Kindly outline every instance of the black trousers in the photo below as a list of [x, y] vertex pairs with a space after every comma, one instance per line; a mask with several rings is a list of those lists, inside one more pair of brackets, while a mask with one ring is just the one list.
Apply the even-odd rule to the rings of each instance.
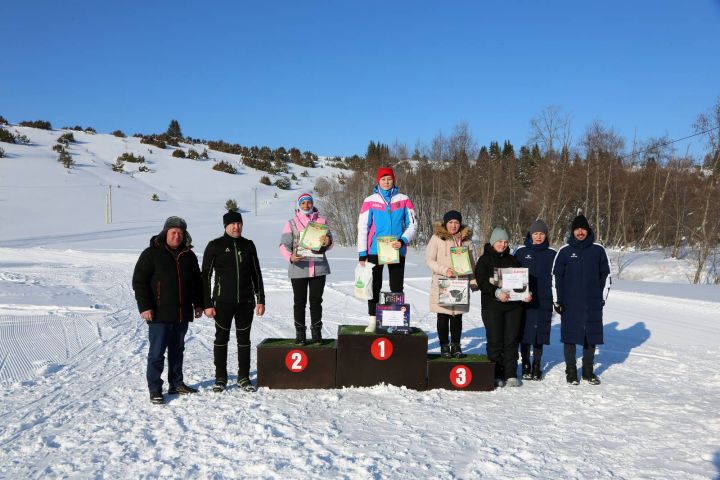
[[227, 354], [233, 317], [235, 322], [238, 357], [238, 379], [249, 378], [250, 358], [251, 347], [250, 334], [254, 311], [254, 303], [250, 302], [224, 304], [220, 303], [216, 304], [214, 355], [214, 362], [216, 371], [215, 376], [216, 380], [227, 382], [228, 377], [227, 368]]
[[[523, 343], [521, 346], [521, 356], [523, 364], [530, 364], [530, 349], [531, 345]], [[532, 354], [533, 358], [533, 362], [537, 363], [541, 362], [544, 344], [538, 344], [533, 346], [533, 350]]]
[[[382, 286], [382, 279], [383, 265], [378, 265], [378, 255], [368, 255], [368, 261], [376, 265], [373, 269], [373, 298], [368, 301], [368, 315], [374, 316], [376, 313], [376, 308]], [[404, 276], [405, 257], [400, 254], [400, 262], [396, 264], [387, 264], [389, 275], [390, 291], [395, 292], [403, 292]]]
[[462, 330], [462, 314], [453, 315], [438, 313], [437, 316], [437, 324], [438, 338], [440, 345], [448, 345], [448, 333], [450, 334], [451, 342], [455, 344], [459, 344]]
[[293, 309], [295, 330], [304, 331], [306, 327], [305, 316], [305, 312], [308, 301], [308, 290], [309, 294], [311, 329], [320, 329], [322, 326], [322, 305], [324, 288], [326, 281], [326, 276], [322, 276], [307, 278], [296, 278], [291, 280], [293, 291], [294, 304]]
[[495, 378], [504, 380], [517, 377], [518, 347], [522, 324], [523, 308], [515, 308], [507, 311], [488, 309], [482, 309], [482, 319], [486, 330], [487, 344], [486, 348], [489, 359], [495, 363]]
[[[583, 367], [592, 367], [594, 362], [594, 358], [596, 346], [589, 344], [586, 337], [585, 339], [583, 347], [582, 363]], [[564, 343], [564, 354], [566, 367], [576, 368], [576, 358], [577, 354], [576, 345], [571, 343]]]

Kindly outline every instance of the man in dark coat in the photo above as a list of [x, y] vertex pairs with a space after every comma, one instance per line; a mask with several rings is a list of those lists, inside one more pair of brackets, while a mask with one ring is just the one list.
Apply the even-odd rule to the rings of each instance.
[[[521, 342], [522, 371], [524, 379], [542, 380], [541, 360], [544, 344], [549, 346], [553, 305], [552, 290], [552, 267], [557, 252], [549, 246], [547, 224], [538, 218], [531, 226], [525, 238], [524, 247], [519, 248], [514, 255], [522, 267], [528, 268], [530, 289], [533, 299], [525, 305], [523, 331]], [[531, 368], [530, 355], [531, 345], [533, 351]]]
[[164, 403], [161, 374], [164, 366], [164, 353], [168, 351], [168, 370], [169, 394], [187, 394], [198, 392], [184, 383], [182, 369], [185, 336], [190, 322], [195, 318], [199, 318], [203, 311], [202, 286], [197, 257], [192, 250], [191, 238], [187, 230], [187, 223], [181, 218], [172, 216], [167, 219], [161, 232], [150, 240], [150, 245], [141, 254], [134, 269], [132, 284], [141, 317], [147, 322], [149, 329], [149, 348], [146, 374], [151, 402], [160, 404]]
[[[251, 341], [250, 333], [253, 314], [261, 316], [265, 313], [264, 288], [256, 248], [253, 242], [241, 236], [243, 224], [240, 212], [230, 211], [223, 216], [224, 235], [213, 240], [207, 245], [203, 257], [202, 270], [204, 301], [206, 306], [205, 315], [210, 318], [214, 318], [216, 330], [214, 347], [215, 379], [214, 392], [222, 392], [227, 385], [228, 378], [227, 367], [227, 352], [233, 318], [235, 319], [236, 337], [238, 348], [238, 386], [246, 391], [252, 392], [256, 390], [249, 378]], [[213, 273], [215, 277], [214, 287], [210, 284]]]
[[583, 345], [582, 378], [594, 385], [600, 384], [600, 380], [593, 372], [595, 346], [603, 343], [603, 307], [609, 291], [611, 282], [609, 257], [603, 246], [594, 242], [595, 236], [587, 220], [582, 214], [573, 219], [568, 243], [559, 249], [553, 265], [553, 285], [556, 311], [561, 315], [561, 340], [564, 344], [567, 383], [578, 385], [576, 358], [576, 345]]

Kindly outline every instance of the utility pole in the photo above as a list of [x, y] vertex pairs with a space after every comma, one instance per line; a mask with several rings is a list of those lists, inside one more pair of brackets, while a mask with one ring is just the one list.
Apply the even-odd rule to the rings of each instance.
[[112, 221], [112, 186], [108, 185], [109, 189], [106, 195], [106, 223], [111, 225]]

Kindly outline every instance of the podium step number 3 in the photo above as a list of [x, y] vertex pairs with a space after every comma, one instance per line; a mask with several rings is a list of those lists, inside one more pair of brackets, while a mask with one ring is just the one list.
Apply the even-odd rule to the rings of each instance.
[[459, 389], [462, 389], [467, 387], [471, 384], [472, 380], [472, 371], [465, 365], [457, 365], [451, 369], [449, 377], [452, 385]]

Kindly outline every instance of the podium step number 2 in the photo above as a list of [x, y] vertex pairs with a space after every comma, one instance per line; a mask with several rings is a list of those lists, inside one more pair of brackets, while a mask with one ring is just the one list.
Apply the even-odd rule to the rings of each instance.
[[288, 352], [285, 358], [285, 364], [288, 370], [293, 373], [299, 373], [305, 370], [308, 365], [308, 356], [301, 350], [295, 350]]
[[336, 366], [336, 344], [334, 340], [326, 339], [322, 343], [302, 346], [295, 344], [293, 339], [267, 338], [257, 346], [257, 384], [261, 387], [284, 389], [318, 389], [335, 388]]

